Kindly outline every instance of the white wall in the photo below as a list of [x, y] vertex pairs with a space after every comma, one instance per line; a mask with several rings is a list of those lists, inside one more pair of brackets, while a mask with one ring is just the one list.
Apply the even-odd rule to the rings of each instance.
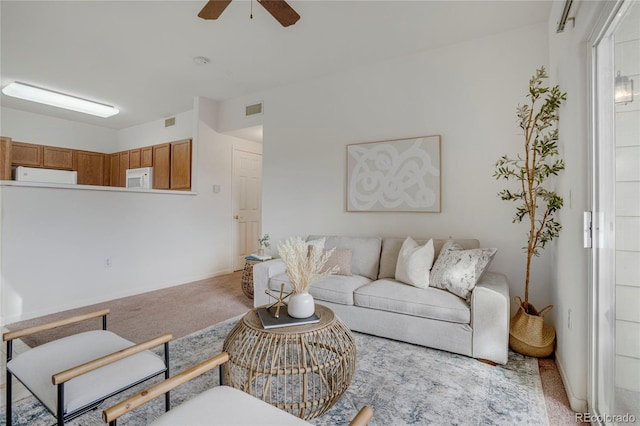
[[117, 131], [113, 129], [66, 120], [17, 110], [4, 107], [0, 107], [0, 135], [12, 138], [14, 140], [22, 142], [64, 147], [98, 152], [111, 153], [117, 151], [118, 138]]
[[[553, 278], [556, 283], [552, 288], [551, 296], [554, 306], [550, 319], [556, 327], [557, 341], [556, 362], [560, 370], [571, 406], [576, 412], [587, 412], [587, 403], [589, 336], [589, 290], [588, 274], [589, 266], [588, 251], [583, 248], [582, 235], [583, 212], [590, 210], [589, 191], [589, 160], [590, 140], [589, 125], [590, 47], [588, 41], [604, 2], [581, 2], [574, 26], [569, 21], [563, 33], [556, 34], [557, 23], [563, 6], [562, 2], [554, 2], [548, 25], [550, 52], [550, 73], [553, 84], [558, 84], [563, 91], [567, 92], [567, 102], [560, 108], [559, 146], [567, 166], [559, 180], [559, 191], [565, 198], [565, 206], [558, 216], [564, 228], [554, 248], [554, 265]], [[571, 311], [571, 322], [569, 325], [569, 311]]]
[[0, 112], [0, 135], [9, 137], [16, 141], [108, 153], [179, 140], [192, 138], [195, 132], [194, 126], [197, 122], [194, 117], [193, 109], [175, 115], [175, 126], [165, 127], [163, 119], [119, 130], [87, 124], [1, 107]]
[[[477, 237], [483, 245], [500, 248], [491, 268], [508, 274], [512, 295], [523, 295], [525, 256], [521, 249], [526, 243], [525, 228], [510, 223], [516, 206], [500, 200], [496, 194], [504, 185], [492, 178], [494, 162], [504, 154], [514, 155], [522, 150], [523, 141], [516, 124], [516, 108], [527, 92], [529, 78], [540, 65], [547, 65], [547, 26], [543, 24], [463, 43], [268, 91], [252, 97], [230, 100], [221, 104], [220, 130], [229, 130], [243, 122], [244, 105], [258, 98], [264, 100], [263, 207], [263, 232], [271, 234], [274, 243], [288, 236], [315, 233], [394, 236]], [[357, 213], [345, 211], [346, 163], [346, 144], [425, 135], [442, 134], [442, 213]], [[550, 303], [550, 256], [544, 254], [534, 262], [532, 300], [537, 306]]]
[[[1, 214], [1, 324], [9, 323], [50, 313], [222, 274], [232, 271], [231, 244], [231, 170], [233, 145], [261, 153], [261, 145], [220, 134], [214, 128], [217, 104], [208, 99], [196, 99], [194, 106], [194, 155], [197, 174], [192, 195], [177, 192], [173, 194], [135, 193], [120, 189], [111, 191], [97, 190], [0, 186]], [[214, 194], [211, 189], [213, 183], [222, 185], [220, 193]], [[111, 258], [111, 268], [105, 266], [105, 258]], [[46, 143], [45, 139], [32, 142]]]
[[117, 131], [118, 148], [116, 151], [131, 149], [163, 143], [192, 138], [196, 131], [194, 128], [197, 122], [194, 118], [193, 110], [189, 110], [175, 115], [175, 125], [169, 127], [165, 127], [165, 120], [163, 119], [150, 122]]

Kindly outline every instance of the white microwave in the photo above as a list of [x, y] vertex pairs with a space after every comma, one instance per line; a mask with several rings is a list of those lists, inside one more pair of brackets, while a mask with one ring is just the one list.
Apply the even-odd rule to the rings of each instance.
[[153, 167], [143, 167], [145, 168], [126, 169], [126, 187], [129, 188], [147, 189], [151, 189], [153, 185]]

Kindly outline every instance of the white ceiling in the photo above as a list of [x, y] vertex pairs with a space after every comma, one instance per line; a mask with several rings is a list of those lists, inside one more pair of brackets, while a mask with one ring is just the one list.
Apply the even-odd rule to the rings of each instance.
[[[0, 99], [2, 106], [118, 129], [167, 117], [192, 109], [194, 95], [223, 100], [287, 84], [463, 41], [547, 21], [552, 1], [355, 1], [328, 1], [292, 0], [287, 1], [302, 17], [295, 25], [284, 28], [255, 1], [234, 0], [217, 21], [205, 21], [196, 16], [207, 0], [149, 1], [1, 1], [0, 6], [1, 26], [0, 74], [2, 87], [14, 80], [117, 106], [121, 113], [107, 120], [18, 100], [3, 95]], [[212, 59], [208, 65], [198, 65], [192, 60], [196, 55]], [[253, 6], [253, 19], [248, 18]]]

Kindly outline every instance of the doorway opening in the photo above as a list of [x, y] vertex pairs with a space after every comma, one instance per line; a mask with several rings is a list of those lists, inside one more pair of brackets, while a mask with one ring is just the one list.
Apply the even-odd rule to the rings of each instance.
[[227, 133], [239, 139], [233, 146], [232, 183], [232, 218], [233, 240], [232, 255], [234, 272], [243, 269], [245, 262], [245, 257], [258, 252], [259, 247], [258, 240], [262, 235], [262, 146], [263, 132], [261, 125], [243, 129]]
[[603, 424], [624, 423], [625, 416], [640, 421], [640, 166], [640, 91], [630, 81], [640, 82], [640, 0], [625, 0], [618, 2], [608, 22], [594, 46], [594, 90], [595, 94], [593, 164], [593, 258], [591, 281], [593, 285], [592, 322], [593, 337], [591, 363], [590, 406]]

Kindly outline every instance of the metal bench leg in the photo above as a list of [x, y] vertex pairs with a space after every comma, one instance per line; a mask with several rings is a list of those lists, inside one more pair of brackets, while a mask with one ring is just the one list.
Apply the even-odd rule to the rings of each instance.
[[[6, 422], [7, 426], [12, 426], [12, 375], [6, 367]], [[12, 340], [7, 340], [6, 366], [12, 358]]]
[[[166, 370], [165, 371], [165, 380], [166, 380], [170, 378], [170, 369], [169, 342], [165, 342], [164, 345], [164, 354]], [[165, 412], [170, 410], [171, 408], [170, 395], [170, 391], [169, 391], [165, 393]]]
[[12, 374], [6, 369], [6, 422], [7, 426], [12, 426]]
[[64, 383], [60, 383], [57, 387], [58, 388], [57, 409], [57, 423], [59, 426], [63, 426], [64, 424]]

